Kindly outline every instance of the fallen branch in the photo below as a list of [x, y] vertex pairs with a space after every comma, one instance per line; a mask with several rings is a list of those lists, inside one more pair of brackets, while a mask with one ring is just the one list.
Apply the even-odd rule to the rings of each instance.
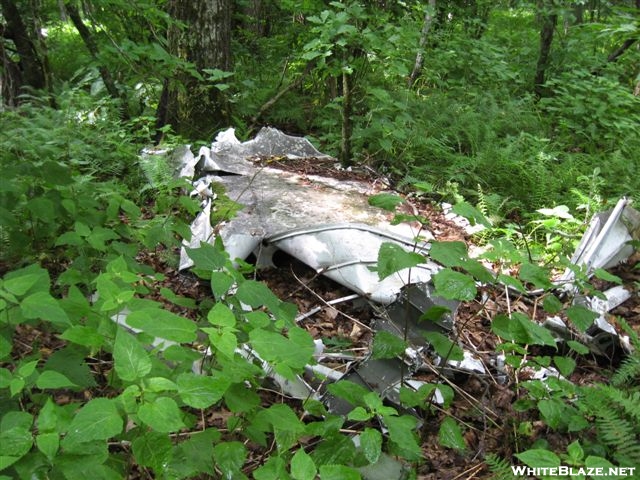
[[280, 90], [271, 98], [262, 105], [256, 115], [252, 118], [247, 132], [250, 134], [255, 130], [257, 122], [260, 120], [264, 113], [274, 106], [285, 94], [300, 86], [306, 74], [308, 74], [312, 67], [312, 63], [308, 63], [301, 75], [292, 82]]

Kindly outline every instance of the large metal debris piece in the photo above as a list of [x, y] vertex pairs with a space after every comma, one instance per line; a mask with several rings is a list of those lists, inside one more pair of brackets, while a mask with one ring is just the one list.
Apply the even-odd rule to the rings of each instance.
[[[613, 209], [595, 214], [570, 260], [573, 265], [582, 269], [589, 278], [598, 269], [610, 269], [628, 260], [635, 251], [632, 241], [640, 239], [640, 212], [631, 207], [631, 200], [622, 197]], [[631, 292], [620, 285], [601, 293], [604, 298], [575, 295], [573, 304], [586, 307], [598, 314], [593, 324], [581, 338], [586, 345], [595, 353], [601, 355], [609, 355], [619, 347], [629, 351], [628, 338], [620, 335], [616, 328], [605, 319], [607, 313], [632, 297]], [[557, 282], [563, 291], [576, 295], [575, 279], [575, 270], [568, 268]], [[544, 322], [550, 329], [562, 337], [567, 337], [568, 327], [561, 320], [553, 318]]]
[[[631, 200], [623, 197], [612, 210], [595, 214], [569, 262], [579, 267], [585, 268], [588, 275], [592, 275], [595, 270], [599, 268], [607, 269], [615, 266], [629, 258], [634, 253], [634, 247], [629, 243], [633, 240], [640, 240], [640, 212], [631, 207]], [[559, 281], [560, 283], [571, 282], [575, 277], [573, 270], [567, 269]]]
[[[306, 139], [286, 135], [275, 129], [265, 128], [252, 140], [240, 142], [232, 128], [220, 133], [210, 148], [202, 147], [196, 156], [186, 147], [170, 152], [147, 152], [146, 163], [155, 155], [166, 155], [173, 172], [194, 182], [193, 196], [202, 198], [202, 210], [191, 226], [192, 236], [189, 246], [198, 247], [201, 242], [213, 243], [215, 235], [221, 238], [231, 259], [246, 259], [252, 255], [258, 266], [272, 265], [276, 252], [284, 252], [354, 292], [332, 302], [369, 301], [376, 312], [371, 324], [374, 332], [386, 331], [407, 341], [405, 355], [394, 358], [373, 358], [355, 359], [343, 354], [345, 374], [322, 363], [326, 358], [337, 359], [323, 352], [322, 339], [316, 340], [316, 364], [307, 366], [305, 374], [290, 380], [280, 376], [246, 344], [237, 350], [240, 354], [262, 365], [266, 375], [285, 393], [299, 399], [314, 398], [322, 400], [332, 413], [347, 414], [354, 406], [327, 392], [326, 382], [349, 380], [379, 395], [400, 408], [399, 395], [400, 387], [419, 389], [423, 383], [412, 376], [429, 366], [425, 359], [447, 371], [478, 375], [487, 374], [484, 363], [466, 349], [462, 360], [443, 363], [426, 341], [425, 334], [434, 331], [447, 335], [454, 333], [458, 303], [434, 296], [431, 278], [442, 267], [428, 260], [430, 233], [415, 230], [407, 224], [393, 225], [391, 214], [368, 204], [368, 196], [377, 192], [370, 183], [294, 173], [257, 165], [252, 158], [312, 158], [319, 162], [335, 162], [333, 158], [320, 152]], [[628, 258], [635, 251], [628, 241], [640, 239], [640, 216], [627, 199], [621, 199], [613, 210], [595, 215], [570, 262], [591, 274], [598, 268], [609, 268]], [[630, 292], [619, 286], [604, 293], [606, 300], [576, 297], [573, 301], [598, 312], [598, 319], [582, 338], [597, 354], [624, 340], [606, 319], [606, 313], [631, 297]], [[375, 269], [380, 248], [386, 241], [425, 256], [425, 262], [409, 271], [401, 271], [380, 281]], [[211, 187], [212, 181], [223, 185], [227, 197], [243, 206], [232, 219], [213, 228], [210, 218], [217, 202]], [[364, 474], [366, 478], [402, 478], [402, 464], [391, 460], [381, 476], [377, 466]], [[548, 318], [545, 324], [559, 339], [573, 339], [575, 333], [558, 317]], [[569, 268], [558, 283], [558, 288], [574, 295], [575, 273]], [[435, 307], [444, 307], [445, 312], [437, 321], [423, 320], [424, 314]], [[504, 376], [504, 358], [496, 354], [494, 367]], [[191, 267], [192, 262], [183, 249], [180, 269]], [[300, 322], [314, 314], [311, 310], [298, 316]], [[126, 314], [117, 320], [126, 326]], [[442, 401], [442, 394], [434, 396], [434, 402]], [[553, 374], [540, 370], [540, 376]]]

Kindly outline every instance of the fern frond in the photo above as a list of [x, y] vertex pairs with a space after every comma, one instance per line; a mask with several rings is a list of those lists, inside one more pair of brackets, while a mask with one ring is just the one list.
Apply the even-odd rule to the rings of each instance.
[[637, 351], [624, 360], [613, 375], [611, 379], [611, 384], [617, 387], [636, 385], [640, 385], [640, 355]]
[[517, 477], [515, 477], [511, 468], [511, 464], [507, 460], [500, 457], [492, 453], [488, 453], [485, 457], [485, 462], [489, 468], [492, 473], [494, 474], [493, 478], [496, 480], [513, 480]]

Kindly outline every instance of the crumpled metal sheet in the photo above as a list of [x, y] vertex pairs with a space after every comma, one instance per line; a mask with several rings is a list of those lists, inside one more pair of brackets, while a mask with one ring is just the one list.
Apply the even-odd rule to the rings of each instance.
[[348, 224], [321, 225], [293, 230], [267, 237], [265, 242], [293, 256], [318, 272], [372, 301], [376, 303], [389, 304], [396, 300], [402, 288], [409, 283], [427, 282], [442, 267], [432, 262], [427, 262], [410, 269], [406, 269], [386, 278], [381, 281], [372, 269], [377, 263], [378, 253], [383, 243], [388, 242], [393, 243], [407, 250], [426, 254], [426, 247], [416, 245], [415, 241], [395, 235], [367, 225], [354, 223]]
[[[591, 276], [596, 269], [608, 269], [626, 261], [636, 250], [629, 242], [640, 239], [640, 212], [631, 207], [631, 199], [621, 198], [611, 210], [595, 214], [570, 260], [572, 264], [585, 269], [586, 275]], [[581, 338], [586, 345], [595, 353], [601, 355], [608, 355], [619, 346], [628, 351], [628, 338], [620, 335], [616, 328], [605, 319], [607, 313], [630, 298], [632, 293], [620, 285], [603, 292], [604, 300], [597, 297], [586, 297], [579, 295], [574, 298], [573, 303], [590, 309], [598, 314], [593, 324]], [[564, 292], [576, 293], [573, 283], [575, 274], [573, 270], [567, 269], [557, 283]], [[560, 319], [550, 318], [544, 324], [561, 337], [567, 337], [568, 327]]]
[[[629, 244], [630, 240], [640, 240], [640, 212], [631, 207], [631, 199], [623, 198], [617, 202], [615, 207], [611, 210], [594, 215], [573, 256], [570, 261], [574, 265], [586, 268], [587, 274], [593, 274], [594, 270], [601, 268], [605, 269], [613, 267], [626, 260], [634, 251], [633, 246]], [[569, 268], [563, 275], [559, 282], [563, 283], [572, 281], [576, 274]]]
[[[253, 156], [312, 157], [326, 161], [332, 158], [316, 150], [306, 139], [286, 135], [274, 129], [265, 128], [252, 140], [242, 143], [236, 138], [232, 128], [219, 134], [210, 148], [201, 148], [197, 168], [204, 176], [200, 181], [217, 182], [224, 186], [227, 196], [244, 207], [235, 217], [221, 226], [219, 234], [231, 258], [245, 258], [267, 239], [299, 229], [329, 225], [360, 224], [385, 232], [390, 242], [402, 238], [404, 245], [419, 233], [407, 225], [391, 225], [392, 215], [368, 204], [368, 194], [372, 193], [370, 184], [356, 181], [347, 181], [312, 175], [302, 176], [298, 174], [255, 165], [247, 159]], [[194, 227], [191, 243], [197, 245], [202, 241], [213, 241], [208, 230]], [[183, 250], [180, 263], [181, 270], [193, 264]], [[193, 163], [194, 159], [185, 151], [183, 161]]]
[[[391, 359], [370, 359], [352, 363], [343, 376], [320, 363], [306, 368], [310, 377], [285, 381], [264, 365], [265, 372], [288, 394], [301, 398], [320, 397], [310, 378], [317, 375], [334, 380], [347, 379], [378, 393], [388, 401], [397, 405], [400, 385], [410, 385], [412, 375], [422, 367], [424, 355], [434, 357], [424, 336], [424, 332], [436, 330], [446, 335], [454, 330], [458, 303], [433, 297], [430, 279], [442, 267], [429, 261], [406, 272], [400, 272], [380, 282], [373, 268], [377, 263], [379, 248], [386, 241], [406, 249], [427, 255], [429, 234], [416, 241], [417, 232], [407, 225], [391, 225], [392, 215], [368, 204], [367, 197], [373, 193], [371, 184], [289, 172], [256, 166], [250, 159], [254, 157], [316, 158], [320, 161], [331, 161], [331, 157], [321, 153], [305, 139], [286, 135], [277, 130], [268, 128], [260, 131], [254, 140], [239, 142], [232, 128], [220, 133], [210, 148], [202, 147], [196, 157], [185, 149], [172, 156], [183, 155], [182, 165], [174, 169], [182, 175], [199, 177], [192, 194], [203, 197], [203, 210], [193, 224], [190, 246], [197, 247], [201, 241], [214, 242], [214, 232], [210, 222], [211, 209], [216, 207], [209, 186], [214, 181], [223, 185], [227, 196], [244, 206], [235, 217], [215, 230], [232, 258], [244, 259], [253, 254], [258, 265], [269, 265], [274, 251], [283, 251], [377, 305], [378, 315], [373, 325], [376, 331], [384, 330], [407, 339], [409, 346], [405, 356]], [[596, 215], [571, 261], [588, 269], [607, 268], [625, 259], [632, 251], [626, 241], [639, 236], [640, 216], [623, 198], [612, 211]], [[603, 312], [585, 341], [592, 342], [595, 350], [601, 349], [616, 330], [606, 322]], [[467, 350], [462, 361], [448, 363], [444, 368], [476, 374], [486, 373], [484, 364]], [[353, 407], [324, 391], [321, 398], [332, 412], [344, 414]], [[422, 314], [435, 305], [447, 307], [451, 311], [438, 322], [421, 322]], [[571, 334], [561, 319], [549, 319], [546, 325], [559, 335]], [[180, 268], [187, 268], [192, 263], [183, 251]], [[569, 269], [560, 282], [571, 284], [574, 276]], [[624, 293], [616, 291], [612, 296], [624, 300]], [[243, 353], [258, 358], [250, 349]]]

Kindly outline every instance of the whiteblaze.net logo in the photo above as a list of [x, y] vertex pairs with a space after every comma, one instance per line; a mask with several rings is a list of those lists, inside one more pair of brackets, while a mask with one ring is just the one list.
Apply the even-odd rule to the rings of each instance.
[[545, 476], [588, 476], [592, 477], [621, 476], [627, 476], [635, 478], [634, 474], [637, 467], [571, 467], [567, 466], [551, 467], [540, 467], [512, 466], [511, 468], [514, 475], [523, 477], [530, 476], [538, 477]]

